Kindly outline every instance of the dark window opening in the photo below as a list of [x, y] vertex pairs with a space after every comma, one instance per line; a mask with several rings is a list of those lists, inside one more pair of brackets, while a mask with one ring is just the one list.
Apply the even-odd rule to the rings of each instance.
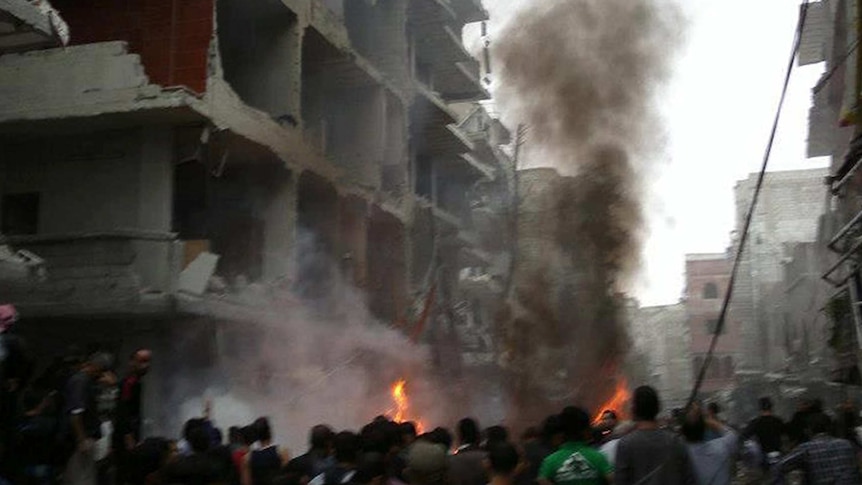
[[35, 192], [30, 193], [10, 194], [2, 196], [2, 228], [0, 232], [5, 235], [30, 235], [38, 233], [40, 202], [40, 194]]
[[416, 163], [417, 164], [416, 171], [416, 186], [415, 190], [416, 194], [430, 201], [433, 201], [433, 178], [432, 161], [426, 157], [418, 157]]
[[709, 282], [704, 286], [703, 293], [703, 299], [718, 299], [718, 291], [717, 287], [715, 283]]
[[[719, 320], [717, 319], [710, 319], [706, 321], [707, 333], [711, 335], [715, 334], [718, 328]], [[720, 333], [723, 334], [725, 333], [725, 329], [723, 326]]]

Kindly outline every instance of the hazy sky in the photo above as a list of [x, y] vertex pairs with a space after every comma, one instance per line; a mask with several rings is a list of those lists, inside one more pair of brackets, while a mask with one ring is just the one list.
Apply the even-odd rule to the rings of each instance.
[[[661, 162], [658, 176], [650, 182], [650, 199], [647, 205], [649, 236], [644, 249], [644, 270], [635, 291], [643, 305], [672, 303], [678, 300], [684, 288], [684, 254], [695, 252], [723, 252], [729, 243], [729, 234], [734, 226], [733, 183], [759, 169], [777, 104], [798, 15], [798, 3], [792, 0], [680, 0], [689, 23], [687, 34], [676, 63], [673, 78], [662, 99], [668, 142], [666, 160]], [[823, 167], [827, 159], [806, 160], [805, 149], [810, 90], [824, 70], [822, 64], [795, 69], [770, 164], [770, 170]], [[506, 22], [513, 21], [519, 8], [547, 0], [484, 0], [491, 15], [492, 42], [505, 42], [493, 36]]]

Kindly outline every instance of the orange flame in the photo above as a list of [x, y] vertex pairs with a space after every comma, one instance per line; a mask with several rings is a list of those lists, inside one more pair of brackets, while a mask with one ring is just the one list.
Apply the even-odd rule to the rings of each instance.
[[418, 433], [422, 433], [424, 428], [420, 419], [411, 418], [409, 400], [406, 390], [407, 382], [405, 379], [399, 379], [391, 385], [391, 395], [394, 406], [390, 411], [391, 419], [398, 423], [412, 421], [415, 423]]
[[630, 394], [626, 380], [620, 380], [617, 384], [614, 394], [598, 408], [597, 413], [593, 420], [593, 425], [598, 424], [601, 420], [603, 412], [607, 410], [612, 410], [616, 412], [618, 416], [622, 417], [625, 413], [625, 406], [630, 399]]

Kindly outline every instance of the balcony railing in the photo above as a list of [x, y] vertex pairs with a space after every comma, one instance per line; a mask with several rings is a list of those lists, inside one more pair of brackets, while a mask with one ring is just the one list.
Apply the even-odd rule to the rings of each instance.
[[19, 279], [1, 284], [3, 300], [17, 305], [25, 316], [82, 316], [143, 314], [164, 312], [171, 308], [172, 296], [175, 291], [181, 263], [182, 252], [175, 234], [128, 230], [92, 233], [18, 236], [7, 237], [5, 242], [17, 250], [26, 250], [43, 260], [44, 273], [38, 278]]

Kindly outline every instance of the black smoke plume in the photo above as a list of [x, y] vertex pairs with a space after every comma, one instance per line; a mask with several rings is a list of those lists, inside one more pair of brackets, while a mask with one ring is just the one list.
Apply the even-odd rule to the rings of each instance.
[[[526, 165], [555, 168], [565, 176], [543, 187], [531, 173], [522, 177], [521, 217], [530, 217], [531, 204], [544, 203], [557, 219], [541, 227], [522, 222], [519, 227], [549, 232], [542, 240], [552, 240], [557, 246], [555, 251], [535, 251], [520, 247], [508, 333], [513, 369], [519, 369], [515, 393], [521, 395], [521, 409], [549, 407], [574, 399], [596, 407], [613, 392], [628, 346], [625, 293], [639, 268], [643, 231], [644, 180], [651, 173], [650, 166], [661, 156], [663, 141], [658, 96], [668, 76], [684, 22], [676, 5], [660, 0], [552, 0], [532, 2], [509, 22], [493, 44], [498, 78], [497, 100], [507, 120], [523, 123], [527, 130]], [[535, 235], [519, 234], [519, 242], [536, 239]], [[536, 355], [546, 356], [536, 363]]]

